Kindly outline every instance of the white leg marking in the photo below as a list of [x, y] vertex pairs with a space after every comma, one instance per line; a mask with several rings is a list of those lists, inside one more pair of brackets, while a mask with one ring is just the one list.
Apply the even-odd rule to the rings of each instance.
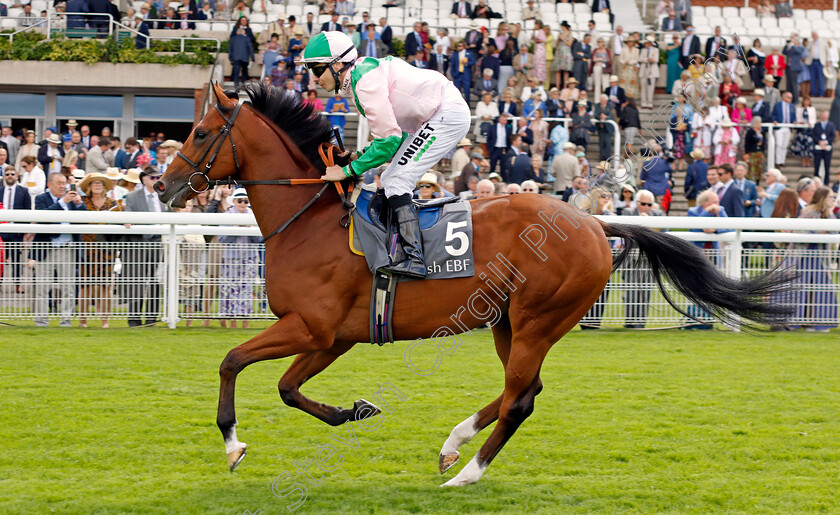
[[476, 428], [476, 424], [478, 420], [478, 414], [475, 414], [457, 425], [451, 432], [449, 436], [443, 445], [441, 452], [442, 455], [456, 454], [461, 445], [466, 444], [480, 432]]
[[443, 486], [461, 486], [475, 483], [481, 478], [487, 466], [480, 466], [477, 461], [478, 456], [476, 454], [470, 461], [456, 476], [442, 485]]
[[239, 442], [236, 435], [236, 431], [235, 426], [231, 428], [229, 436], [225, 440], [225, 447], [226, 455], [236, 451], [246, 447], [246, 444]]

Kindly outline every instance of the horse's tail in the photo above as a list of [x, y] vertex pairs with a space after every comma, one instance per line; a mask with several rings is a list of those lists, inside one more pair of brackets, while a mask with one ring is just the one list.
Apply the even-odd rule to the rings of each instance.
[[[699, 248], [690, 242], [665, 233], [640, 226], [600, 222], [607, 237], [622, 237], [625, 243], [622, 252], [614, 257], [613, 270], [620, 266], [628, 257], [633, 247], [637, 247], [649, 263], [651, 272], [665, 300], [680, 313], [690, 318], [695, 318], [674, 302], [663, 286], [662, 275], [691, 302], [702, 308], [724, 323], [733, 323], [739, 317], [755, 323], [766, 324], [781, 324], [792, 315], [794, 309], [792, 305], [780, 303], [778, 294], [789, 291], [794, 275], [787, 271], [776, 268], [765, 274], [739, 280], [729, 277], [717, 270]], [[771, 296], [777, 296], [777, 302], [770, 301]]]

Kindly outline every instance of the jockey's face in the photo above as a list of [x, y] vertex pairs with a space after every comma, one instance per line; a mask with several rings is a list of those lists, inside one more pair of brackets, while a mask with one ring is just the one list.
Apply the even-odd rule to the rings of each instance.
[[[329, 70], [325, 70], [320, 76], [314, 78], [315, 83], [323, 88], [328, 91], [333, 91], [336, 85], [335, 80], [333, 74]], [[331, 65], [332, 69], [337, 65]]]

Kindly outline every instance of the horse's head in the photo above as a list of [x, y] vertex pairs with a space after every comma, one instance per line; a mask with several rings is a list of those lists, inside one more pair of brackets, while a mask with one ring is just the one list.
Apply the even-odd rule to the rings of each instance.
[[210, 187], [209, 181], [224, 179], [237, 173], [241, 156], [236, 155], [233, 129], [242, 109], [242, 102], [237, 98], [229, 98], [217, 83], [212, 86], [217, 102], [214, 108], [209, 110], [194, 128], [175, 159], [154, 187], [162, 201], [173, 207], [184, 207], [187, 200]]

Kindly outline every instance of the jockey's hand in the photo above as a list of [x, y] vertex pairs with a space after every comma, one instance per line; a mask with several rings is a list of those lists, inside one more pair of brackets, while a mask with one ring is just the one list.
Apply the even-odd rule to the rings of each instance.
[[335, 182], [336, 181], [340, 181], [347, 178], [343, 171], [341, 167], [337, 166], [333, 166], [326, 168], [325, 174], [321, 178], [322, 180]]
[[351, 162], [357, 159], [359, 155], [355, 152], [351, 152], [350, 150], [346, 150], [346, 151], [339, 153], [338, 156], [340, 158], [346, 158], [349, 154], [349, 162]]

